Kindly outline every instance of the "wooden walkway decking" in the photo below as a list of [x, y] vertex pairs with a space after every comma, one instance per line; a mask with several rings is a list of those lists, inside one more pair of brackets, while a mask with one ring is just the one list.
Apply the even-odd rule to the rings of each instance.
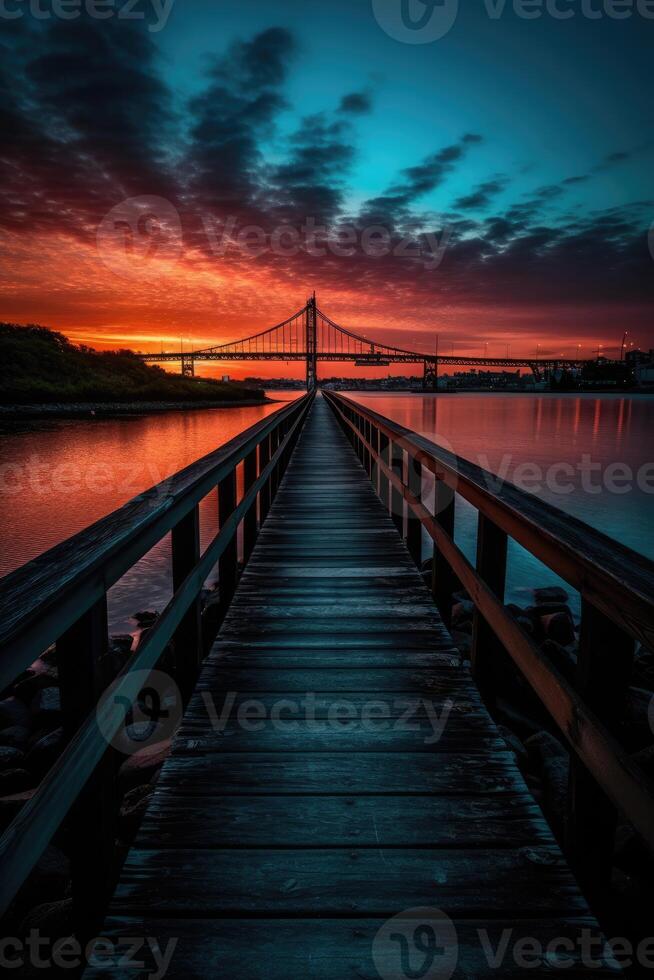
[[[453, 919], [459, 941], [457, 977], [551, 976], [552, 969], [525, 970], [514, 958], [513, 945], [521, 936], [546, 942], [594, 927], [586, 905], [508, 751], [459, 658], [413, 562], [325, 401], [318, 396], [219, 636], [206, 663], [123, 874], [102, 936], [155, 937], [163, 949], [172, 937], [178, 941], [166, 976], [337, 980], [415, 975], [401, 969], [400, 942], [376, 937], [385, 920], [416, 906], [440, 909]], [[494, 948], [504, 928], [515, 930], [501, 966], [489, 965], [479, 930], [488, 930]], [[232, 708], [222, 732], [214, 729], [207, 708], [208, 699], [219, 715], [226, 701]], [[88, 976], [134, 975], [117, 965], [88, 970]], [[423, 977], [449, 977], [445, 964], [441, 972], [424, 972]], [[602, 974], [572, 968], [566, 976]], [[247, 710], [245, 727], [236, 718], [240, 706]], [[421, 707], [403, 720], [409, 706], [418, 701]]]

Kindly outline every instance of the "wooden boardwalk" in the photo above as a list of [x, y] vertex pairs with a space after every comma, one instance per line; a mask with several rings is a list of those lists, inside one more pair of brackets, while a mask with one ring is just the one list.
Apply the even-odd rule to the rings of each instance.
[[[458, 977], [552, 976], [552, 964], [525, 971], [512, 946], [522, 936], [544, 942], [567, 935], [575, 943], [584, 927], [594, 928], [587, 906], [515, 764], [460, 660], [413, 562], [325, 401], [318, 396], [220, 633], [207, 661], [117, 889], [103, 937], [155, 937], [163, 949], [171, 938], [178, 940], [166, 976], [334, 980], [415, 976], [447, 978]], [[440, 972], [407, 972], [399, 932], [412, 942], [412, 929], [403, 925], [378, 933], [387, 919], [418, 906], [445, 912], [455, 924], [459, 965], [446, 949]], [[488, 964], [504, 928], [515, 931], [500, 967]], [[135, 975], [126, 967], [108, 965], [87, 971], [89, 976]], [[208, 704], [220, 716], [225, 704], [230, 712], [223, 724], [213, 724]], [[603, 971], [566, 968], [566, 976], [602, 975]]]

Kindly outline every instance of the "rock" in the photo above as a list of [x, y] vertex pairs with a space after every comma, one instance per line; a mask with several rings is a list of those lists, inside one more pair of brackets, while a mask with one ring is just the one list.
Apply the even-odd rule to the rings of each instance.
[[567, 603], [568, 599], [568, 593], [561, 587], [555, 586], [537, 588], [533, 590], [534, 599], [537, 604], [544, 603]]
[[124, 796], [131, 790], [146, 783], [152, 782], [161, 766], [170, 753], [171, 740], [167, 739], [138, 751], [124, 761], [120, 768], [118, 776], [118, 788], [120, 796]]
[[24, 910], [28, 910], [43, 902], [55, 902], [65, 898], [69, 885], [71, 872], [70, 863], [62, 851], [50, 844], [46, 849], [19, 891], [16, 897], [16, 906]]
[[134, 637], [130, 634], [121, 634], [110, 637], [108, 649], [107, 653], [101, 658], [101, 664], [104, 680], [107, 686], [112, 682], [125, 665], [131, 656]]
[[641, 645], [636, 651], [634, 660], [632, 677], [634, 686], [648, 689], [654, 691], [654, 653]]
[[51, 941], [67, 937], [73, 933], [73, 903], [71, 898], [66, 898], [55, 902], [46, 902], [33, 907], [23, 919], [20, 925], [19, 931], [21, 935], [29, 935], [32, 930], [36, 930], [40, 937], [46, 938]]
[[517, 735], [505, 726], [498, 725], [499, 732], [516, 758], [519, 768], [523, 771], [527, 768], [528, 758], [528, 753], [524, 745]]
[[575, 642], [576, 637], [574, 627], [574, 622], [570, 613], [557, 612], [553, 614], [542, 617], [542, 621], [543, 627], [548, 638], [563, 646], [569, 645]]
[[524, 615], [520, 615], [515, 617], [517, 624], [522, 628], [524, 632], [531, 636], [534, 634], [535, 630], [534, 622], [529, 617]]
[[567, 812], [567, 800], [569, 776], [569, 757], [565, 748], [549, 732], [541, 731], [525, 741], [531, 764], [538, 766], [542, 780], [543, 798], [543, 809], [550, 825], [558, 838], [562, 840]]
[[64, 743], [63, 729], [59, 728], [43, 735], [32, 745], [27, 754], [25, 761], [26, 767], [36, 774], [41, 777], [50, 769], [61, 753]]
[[30, 706], [34, 719], [35, 726], [42, 728], [55, 728], [60, 724], [61, 718], [61, 702], [60, 691], [58, 687], [45, 687], [39, 691], [32, 700]]
[[8, 769], [19, 768], [24, 756], [24, 752], [17, 748], [9, 746], [0, 746], [0, 771], [4, 771]]
[[154, 611], [142, 611], [134, 614], [133, 618], [141, 628], [151, 627], [157, 620], [159, 616], [158, 612]]
[[542, 725], [526, 714], [510, 701], [502, 697], [498, 697], [496, 701], [497, 711], [506, 725], [513, 731], [518, 733], [520, 738], [524, 741], [526, 739], [542, 730]]
[[18, 814], [26, 802], [30, 800], [36, 792], [36, 788], [23, 792], [0, 797], [0, 831], [4, 831]]
[[46, 650], [41, 656], [40, 659], [46, 663], [50, 665], [57, 665], [57, 656], [56, 645], [53, 645]]
[[562, 675], [569, 681], [574, 681], [576, 673], [577, 658], [571, 652], [553, 639], [548, 639], [543, 642], [541, 646], [542, 651]]
[[627, 692], [625, 707], [625, 722], [632, 730], [635, 737], [643, 739], [645, 744], [649, 743], [654, 732], [653, 728], [654, 722], [654, 696], [651, 691], [640, 688], [630, 687]]
[[654, 858], [631, 825], [626, 822], [621, 822], [617, 827], [615, 838], [614, 863], [629, 874], [640, 875], [646, 875], [650, 880], [654, 869]]
[[22, 726], [11, 726], [0, 731], [0, 745], [21, 749], [26, 747], [30, 738], [31, 731], [28, 727]]
[[34, 783], [34, 775], [24, 769], [17, 768], [13, 769], [8, 769], [0, 773], [0, 796], [5, 796], [20, 793], [33, 787]]
[[469, 658], [472, 648], [472, 636], [460, 630], [453, 630], [451, 635], [454, 644], [463, 656]]
[[130, 634], [116, 634], [109, 637], [109, 648], [110, 652], [129, 654], [131, 652], [133, 644], [133, 636]]
[[56, 686], [58, 682], [58, 670], [56, 666], [40, 658], [18, 678], [14, 687], [15, 695], [28, 704], [40, 689]]
[[453, 627], [457, 627], [462, 623], [472, 620], [475, 611], [474, 602], [467, 600], [463, 600], [455, 604], [452, 609], [452, 623]]
[[119, 829], [121, 841], [130, 842], [136, 833], [147, 808], [155, 787], [149, 783], [145, 784], [138, 786], [126, 793], [120, 808], [119, 821]]
[[29, 728], [31, 724], [31, 719], [30, 712], [24, 702], [15, 696], [12, 696], [0, 701], [0, 729], [5, 729], [11, 727], [20, 727]]
[[650, 745], [633, 754], [632, 758], [635, 763], [644, 770], [644, 771], [650, 778], [654, 778], [654, 745]]

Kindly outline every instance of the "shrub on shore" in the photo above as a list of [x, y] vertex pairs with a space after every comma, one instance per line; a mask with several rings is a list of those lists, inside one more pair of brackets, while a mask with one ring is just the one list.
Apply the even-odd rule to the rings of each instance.
[[63, 335], [41, 326], [0, 323], [0, 403], [21, 405], [47, 403], [173, 401], [240, 401], [264, 396], [262, 391], [211, 379], [187, 378], [171, 374], [156, 366], [147, 365], [130, 350], [99, 352], [87, 347], [74, 345]]

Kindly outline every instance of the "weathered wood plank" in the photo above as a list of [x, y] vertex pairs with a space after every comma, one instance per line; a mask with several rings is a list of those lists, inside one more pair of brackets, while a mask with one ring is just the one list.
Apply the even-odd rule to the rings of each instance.
[[471, 750], [438, 754], [437, 765], [429, 753], [355, 753], [234, 754], [227, 752], [184, 754], [181, 750], [169, 758], [162, 771], [158, 785], [176, 787], [180, 795], [262, 794], [321, 795], [338, 793], [362, 795], [422, 795], [426, 793], [482, 796], [503, 793], [526, 796], [525, 787], [513, 757], [504, 747], [490, 757], [481, 751], [477, 755]]
[[399, 849], [375, 850], [349, 847], [345, 849], [291, 849], [131, 850], [113, 904], [113, 912], [208, 915], [265, 913], [273, 908], [277, 914], [297, 915], [310, 908], [314, 914], [368, 915], [392, 915], [401, 910], [421, 906], [437, 907], [451, 916], [473, 916], [501, 909], [508, 917], [512, 914], [526, 916], [584, 913], [587, 907], [557, 847], [541, 845], [519, 849]]
[[[115, 948], [102, 955], [98, 947], [98, 966], [86, 973], [89, 980], [98, 980], [110, 976], [118, 980], [134, 980], [134, 968], [130, 969], [129, 958], [144, 962], [144, 975], [158, 975], [163, 958], [167, 959], [166, 980], [206, 980], [207, 975], [244, 980], [286, 980], [305, 977], [314, 980], [379, 980], [380, 964], [386, 975], [402, 977], [401, 946], [396, 941], [381, 945], [377, 938], [382, 924], [379, 919], [290, 918], [231, 919], [160, 919], [147, 915], [130, 917], [111, 917], [102, 932]], [[445, 948], [457, 956], [452, 980], [476, 980], [480, 977], [551, 979], [560, 963], [561, 974], [571, 980], [617, 975], [601, 957], [590, 975], [582, 960], [581, 937], [585, 934], [598, 938], [597, 924], [590, 918], [544, 918], [540, 920], [511, 919], [494, 921], [454, 920], [456, 949]], [[158, 937], [159, 945], [157, 959], [146, 942], [136, 955], [125, 937]], [[167, 944], [168, 937], [176, 937], [170, 948]]]
[[196, 796], [182, 797], [175, 785], [157, 790], [135, 845], [144, 849], [176, 845], [185, 835], [185, 829], [191, 821], [196, 828], [193, 847], [211, 849], [219, 839], [223, 847], [273, 847], [300, 848], [325, 847], [377, 847], [428, 848], [445, 846], [502, 848], [510, 841], [512, 847], [551, 842], [550, 832], [537, 805], [526, 795], [508, 802], [503, 795], [492, 799], [472, 797], [402, 796], [231, 796], [223, 797], [213, 794], [201, 800]]

